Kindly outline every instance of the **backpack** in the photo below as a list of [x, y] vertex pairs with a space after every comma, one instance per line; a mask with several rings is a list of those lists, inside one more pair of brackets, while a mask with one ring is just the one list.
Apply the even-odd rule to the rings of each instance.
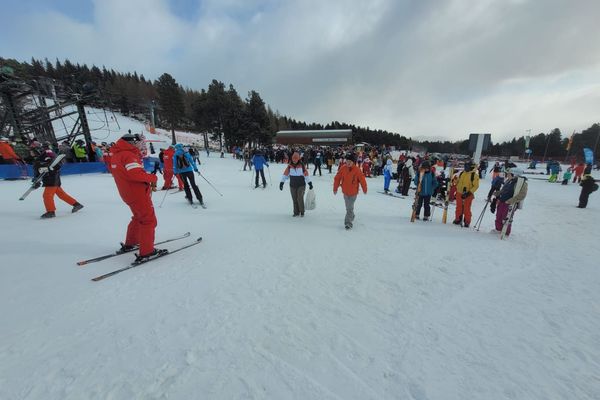
[[178, 155], [176, 159], [177, 164], [177, 168], [180, 170], [187, 168], [191, 165], [185, 156], [185, 154], [180, 154], [182, 155]]

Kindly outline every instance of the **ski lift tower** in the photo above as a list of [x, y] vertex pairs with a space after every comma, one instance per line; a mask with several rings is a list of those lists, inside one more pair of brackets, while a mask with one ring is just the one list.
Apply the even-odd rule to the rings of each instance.
[[471, 133], [469, 139], [469, 151], [473, 152], [473, 162], [477, 165], [479, 162], [481, 157], [482, 151], [487, 150], [491, 142], [491, 133]]

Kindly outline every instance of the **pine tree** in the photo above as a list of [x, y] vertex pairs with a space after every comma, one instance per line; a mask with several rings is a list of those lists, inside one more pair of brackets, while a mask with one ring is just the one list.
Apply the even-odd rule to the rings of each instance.
[[155, 83], [156, 89], [157, 90], [160, 104], [160, 115], [164, 118], [172, 132], [172, 143], [176, 145], [175, 129], [184, 114], [184, 106], [180, 87], [172, 76], [165, 72]]

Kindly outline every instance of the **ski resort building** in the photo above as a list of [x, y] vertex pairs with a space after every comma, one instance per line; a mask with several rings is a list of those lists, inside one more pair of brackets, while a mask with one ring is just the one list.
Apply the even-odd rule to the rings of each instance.
[[275, 141], [277, 144], [292, 145], [306, 144], [315, 145], [347, 145], [352, 143], [352, 129], [344, 129], [342, 130], [299, 130], [277, 131]]

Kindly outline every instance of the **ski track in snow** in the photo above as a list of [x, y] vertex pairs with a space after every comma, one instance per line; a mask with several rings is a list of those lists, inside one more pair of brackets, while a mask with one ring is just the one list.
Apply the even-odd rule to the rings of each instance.
[[[199, 184], [209, 209], [191, 209], [180, 194], [168, 196], [162, 209], [157, 207], [157, 240], [190, 231], [191, 238], [165, 245], [170, 249], [202, 236], [202, 244], [96, 283], [89, 279], [128, 264], [133, 255], [124, 255], [83, 267], [75, 266], [77, 260], [112, 251], [123, 237], [130, 212], [119, 198], [110, 175], [64, 176], [63, 187], [86, 206], [80, 213], [70, 215], [69, 208], [58, 201], [57, 219], [41, 222], [41, 191], [36, 191], [24, 202], [15, 201], [27, 186], [25, 182], [1, 182], [3, 232], [0, 297], [0, 399], [396, 399], [421, 400], [478, 399], [600, 399], [600, 299], [599, 250], [592, 237], [600, 221], [598, 194], [592, 194], [588, 210], [575, 209], [579, 188], [531, 180], [525, 208], [516, 213], [513, 234], [504, 242], [490, 232], [494, 216], [487, 212], [480, 232], [441, 223], [441, 209], [436, 210], [433, 222], [409, 222], [412, 197], [400, 200], [375, 193], [384, 185], [381, 178], [368, 179], [369, 194], [357, 199], [355, 227], [350, 233], [343, 230], [344, 199], [331, 193], [332, 174], [314, 178], [318, 207], [303, 218], [292, 218], [288, 185], [282, 193], [276, 188], [283, 165], [271, 164], [272, 185], [263, 190], [249, 189], [250, 172], [240, 172], [241, 161], [203, 157], [202, 172], [225, 196], [219, 197], [200, 177]], [[480, 213], [490, 180], [484, 180], [473, 205], [473, 221]], [[159, 205], [164, 192], [155, 193], [154, 202]]]

